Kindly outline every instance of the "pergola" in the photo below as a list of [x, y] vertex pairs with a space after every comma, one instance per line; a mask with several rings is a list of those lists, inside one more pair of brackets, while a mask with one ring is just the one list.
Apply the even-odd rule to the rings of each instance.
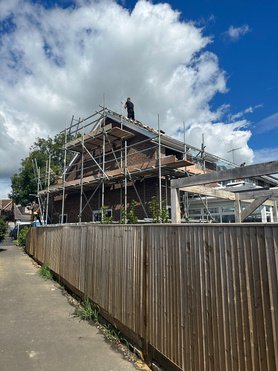
[[[235, 223], [241, 223], [250, 215], [262, 204], [274, 207], [273, 209], [274, 222], [278, 222], [277, 204], [278, 196], [278, 188], [263, 189], [259, 189], [237, 193], [221, 190], [214, 189], [210, 187], [205, 187], [206, 184], [232, 180], [249, 178], [266, 175], [274, 174], [278, 173], [278, 161], [272, 161], [253, 165], [245, 166], [227, 170], [212, 172], [184, 178], [175, 179], [171, 181], [171, 207], [172, 223], [181, 223], [180, 200], [180, 191], [214, 197], [234, 201], [235, 211]], [[248, 207], [243, 210], [242, 211], [241, 202], [249, 203]]]

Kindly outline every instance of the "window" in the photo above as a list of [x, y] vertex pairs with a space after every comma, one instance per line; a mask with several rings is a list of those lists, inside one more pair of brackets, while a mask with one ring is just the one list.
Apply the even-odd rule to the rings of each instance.
[[225, 223], [234, 223], [235, 221], [235, 215], [222, 215], [222, 222]]
[[190, 215], [200, 215], [201, 213], [201, 209], [190, 209], [189, 212]]
[[249, 215], [243, 222], [261, 222], [262, 220], [261, 215], [257, 215], [251, 214], [253, 215]]
[[219, 212], [219, 208], [217, 207], [213, 207], [215, 208], [208, 208], [209, 212], [213, 214], [218, 214]]
[[190, 217], [191, 220], [197, 220], [201, 222], [202, 218], [201, 220], [201, 216], [196, 216], [194, 217]]
[[220, 215], [212, 215], [214, 221], [218, 223], [222, 222], [221, 221]]
[[234, 207], [222, 207], [222, 213], [229, 213], [234, 212]]
[[[254, 214], [260, 214], [261, 210], [261, 206], [257, 208], [253, 213]], [[249, 206], [247, 205], [243, 205], [242, 208], [242, 210], [244, 210]]]
[[64, 218], [63, 223], [62, 222], [62, 214], [60, 214], [59, 217], [59, 224], [65, 224], [67, 223], [68, 218], [68, 214], [64, 214]]
[[[94, 210], [92, 216], [93, 222], [101, 222], [102, 210]], [[106, 217], [111, 217], [112, 215], [112, 209], [107, 209], [106, 212]]]
[[[232, 183], [232, 181], [231, 181], [227, 180], [225, 181], [221, 181], [216, 184], [220, 185], [224, 187], [228, 185], [227, 184]], [[219, 170], [223, 170], [225, 169], [221, 169]]]

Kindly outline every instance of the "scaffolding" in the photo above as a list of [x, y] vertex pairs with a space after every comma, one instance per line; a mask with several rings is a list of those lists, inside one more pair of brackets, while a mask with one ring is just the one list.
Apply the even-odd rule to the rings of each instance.
[[[166, 190], [166, 206], [168, 194], [167, 189], [169, 180], [176, 177], [189, 176], [186, 167], [194, 164], [183, 157], [179, 159], [175, 156], [179, 154], [183, 155], [183, 145], [181, 150], [177, 149], [172, 142], [168, 142], [165, 134], [160, 128], [160, 123], [158, 114], [158, 129], [153, 129], [136, 120], [131, 120], [108, 109], [104, 103], [98, 111], [86, 118], [76, 120], [73, 115], [70, 125], [60, 132], [64, 137], [64, 145], [62, 149], [64, 158], [60, 177], [62, 181], [50, 186], [51, 160], [50, 156], [45, 174], [46, 189], [42, 189], [38, 169], [36, 171], [36, 178], [38, 186], [38, 193], [40, 201], [44, 206], [43, 213], [47, 224], [50, 220], [50, 196], [61, 195], [62, 202], [60, 223], [65, 223], [65, 211], [66, 195], [71, 192], [79, 192], [79, 209], [78, 222], [82, 223], [82, 214], [87, 206], [93, 214], [90, 203], [97, 191], [101, 189], [101, 198], [99, 210], [101, 210], [101, 222], [104, 217], [103, 212], [105, 204], [105, 187], [120, 184], [120, 211], [125, 210], [126, 215], [128, 204], [128, 190], [130, 185], [134, 189], [139, 203], [142, 207], [145, 218], [149, 217], [143, 200], [138, 191], [135, 182], [139, 179], [145, 179], [154, 177], [158, 178], [158, 187], [159, 209], [162, 210], [162, 185]], [[134, 156], [150, 152], [154, 155], [150, 160], [134, 162]], [[130, 144], [128, 140], [134, 137], [136, 130], [146, 136]], [[176, 154], [165, 154], [172, 152]]]
[[[130, 185], [134, 189], [138, 202], [142, 208], [145, 219], [149, 219], [144, 200], [140, 196], [135, 183], [137, 179], [157, 178], [158, 182], [158, 201], [160, 212], [162, 208], [162, 187], [165, 187], [165, 201], [168, 206], [168, 187], [171, 179], [194, 175], [194, 170], [191, 174], [186, 167], [199, 164], [201, 172], [205, 173], [207, 156], [216, 161], [223, 159], [205, 153], [204, 136], [202, 142], [201, 150], [186, 144], [185, 137], [185, 123], [184, 127], [184, 141], [182, 142], [168, 136], [160, 129], [160, 118], [158, 114], [157, 130], [149, 127], [136, 120], [132, 120], [107, 108], [104, 104], [93, 114], [83, 119], [76, 119], [72, 116], [70, 125], [59, 133], [64, 136], [63, 157], [63, 167], [58, 171], [61, 181], [50, 186], [51, 158], [49, 156], [45, 178], [46, 187], [42, 190], [39, 171], [34, 164], [40, 202], [43, 206], [44, 219], [47, 223], [52, 221], [53, 207], [54, 209], [53, 199], [50, 207], [50, 196], [61, 196], [61, 211], [59, 223], [63, 224], [67, 221], [65, 217], [65, 205], [67, 195], [73, 192], [79, 192], [79, 205], [78, 222], [81, 223], [84, 211], [88, 206], [93, 215], [90, 203], [98, 191], [98, 210], [101, 210], [101, 222], [104, 218], [105, 196], [105, 187], [118, 184], [120, 188], [120, 219], [122, 219], [122, 210], [127, 216], [128, 200], [128, 190]], [[183, 197], [184, 205], [184, 217], [191, 203], [187, 194]], [[145, 155], [145, 160], [135, 163], [133, 156]], [[132, 139], [138, 133], [143, 135], [132, 143]], [[205, 201], [207, 213], [209, 219], [209, 208]], [[149, 152], [154, 156], [147, 158]]]

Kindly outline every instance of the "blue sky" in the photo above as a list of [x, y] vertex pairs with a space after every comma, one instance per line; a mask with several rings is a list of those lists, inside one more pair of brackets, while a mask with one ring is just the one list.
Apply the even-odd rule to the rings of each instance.
[[[236, 114], [245, 110], [250, 107], [256, 107], [253, 112], [246, 115], [251, 124], [252, 135], [248, 143], [253, 150], [259, 150], [267, 148], [277, 148], [278, 134], [278, 117], [277, 113], [278, 91], [278, 26], [277, 22], [278, 16], [278, 2], [274, 0], [246, 0], [242, 1], [238, 0], [231, 1], [196, 0], [198, 1], [171, 1], [170, 4], [181, 12], [181, 20], [193, 20], [205, 28], [204, 33], [213, 36], [213, 42], [207, 48], [218, 56], [220, 67], [226, 71], [228, 76], [227, 87], [229, 91], [224, 94], [217, 94], [210, 103], [216, 107], [223, 104], [230, 104], [230, 114]], [[238, 33], [234, 32], [227, 33], [228, 30], [238, 29]]]
[[6, 197], [11, 188], [9, 178], [19, 169], [20, 159], [28, 155], [29, 148], [37, 137], [53, 136], [67, 126], [71, 116], [86, 117], [97, 109], [105, 93], [107, 106], [120, 113], [122, 101], [131, 96], [136, 108], [136, 118], [150, 126], [156, 127], [158, 112], [161, 119], [161, 125], [167, 134], [183, 139], [182, 128], [186, 122], [186, 143], [200, 147], [203, 132], [207, 151], [232, 161], [232, 148], [239, 148], [234, 154], [235, 163], [257, 163], [278, 159], [278, 111], [277, 107], [278, 89], [278, 71], [277, 67], [278, 45], [278, 5], [276, 1], [225, 1], [170, 1], [163, 3], [156, 1], [124, 1], [103, 0], [99, 2], [91, 0], [57, 1], [0, 0], [0, 130], [0, 198]]

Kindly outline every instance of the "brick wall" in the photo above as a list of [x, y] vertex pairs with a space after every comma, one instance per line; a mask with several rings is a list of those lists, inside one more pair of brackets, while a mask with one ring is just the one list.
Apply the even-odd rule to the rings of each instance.
[[[158, 203], [159, 199], [159, 185], [158, 178], [149, 178], [135, 181], [135, 185], [148, 216], [151, 217], [151, 213], [149, 206], [153, 196], [156, 196]], [[124, 183], [122, 183], [122, 191], [120, 183], [105, 188], [105, 201], [104, 203], [107, 209], [112, 209], [113, 220], [117, 221], [120, 219], [121, 211], [121, 206], [124, 207]], [[65, 212], [68, 216], [68, 223], [78, 222], [80, 199], [80, 192], [67, 194], [65, 201]], [[101, 191], [101, 186], [94, 196], [90, 201], [90, 207], [87, 205], [82, 214], [82, 222], [88, 222], [92, 221], [92, 211], [96, 210], [100, 210], [102, 198]], [[136, 200], [135, 212], [135, 216], [142, 220], [146, 217], [138, 199], [136, 192], [131, 182], [128, 182], [127, 201], [128, 210], [129, 212], [132, 201]], [[56, 197], [54, 203], [55, 212], [53, 216], [53, 223], [58, 223], [62, 208], [62, 203], [61, 198]], [[166, 201], [166, 192], [165, 179], [162, 179], [162, 199]], [[170, 192], [169, 183], [168, 181], [167, 193], [168, 205], [170, 205]], [[93, 188], [91, 191], [86, 191], [86, 196], [88, 200], [94, 191]], [[83, 208], [85, 205], [85, 198], [83, 198]]]
[[[127, 130], [135, 135], [127, 140], [128, 151], [127, 164], [129, 166], [149, 161], [158, 158], [158, 150], [157, 146], [149, 141], [143, 143], [139, 143], [147, 139], [146, 136], [130, 129]], [[83, 164], [83, 175], [84, 177], [100, 173], [101, 171], [92, 158], [88, 153], [84, 153]], [[113, 170], [119, 167], [112, 152], [110, 144], [106, 144], [105, 151], [106, 152], [105, 159], [105, 170]], [[80, 178], [81, 174], [81, 155], [79, 155], [76, 160], [75, 164], [70, 168], [70, 172], [65, 179], [69, 181]], [[91, 151], [91, 154], [101, 167], [103, 167], [102, 146], [101, 146]], [[120, 164], [121, 152], [121, 141], [119, 140], [111, 144], [119, 164]], [[124, 167], [124, 141], [122, 147], [122, 164]], [[165, 149], [162, 150], [161, 156], [165, 156]]]

